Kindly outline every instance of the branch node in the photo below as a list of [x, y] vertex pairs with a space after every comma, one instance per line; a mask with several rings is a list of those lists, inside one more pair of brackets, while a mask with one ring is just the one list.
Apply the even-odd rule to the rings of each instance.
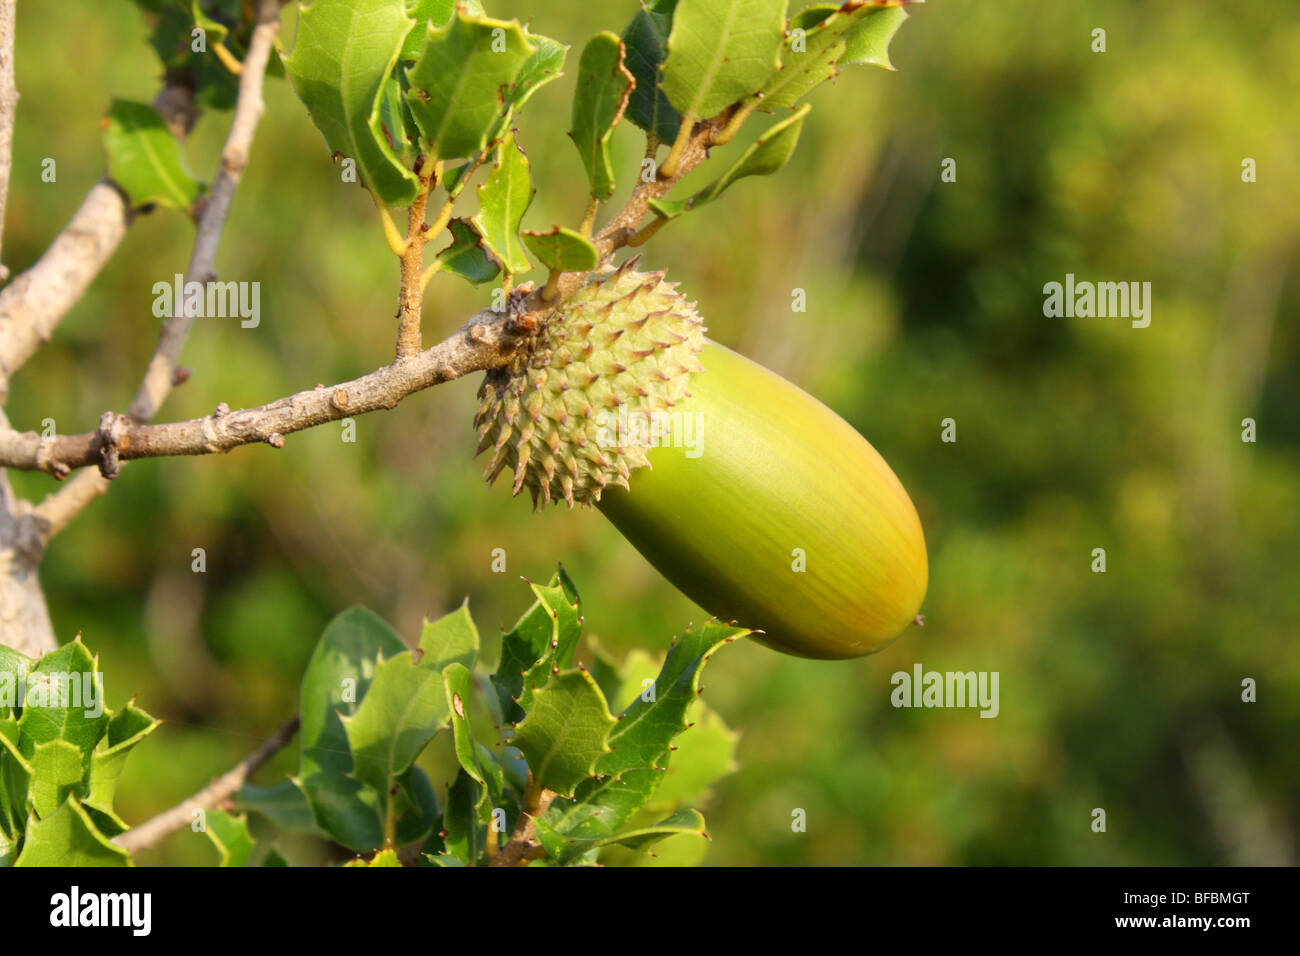
[[278, 449], [283, 447], [285, 443], [284, 437], [278, 432], [274, 432], [266, 437], [266, 442], [273, 447]]
[[220, 418], [227, 416], [231, 410], [229, 404], [225, 402], [221, 402], [216, 407], [213, 414], [213, 417]]
[[181, 385], [188, 381], [191, 376], [191, 371], [188, 367], [178, 366], [173, 370], [172, 379], [172, 383], [173, 387]]
[[331, 404], [340, 411], [346, 411], [350, 403], [350, 398], [346, 389], [342, 388], [335, 389], [331, 397]]
[[100, 452], [100, 473], [106, 479], [111, 480], [117, 477], [120, 472], [120, 442], [130, 424], [130, 420], [125, 416], [111, 411], [107, 411], [102, 414], [97, 436]]

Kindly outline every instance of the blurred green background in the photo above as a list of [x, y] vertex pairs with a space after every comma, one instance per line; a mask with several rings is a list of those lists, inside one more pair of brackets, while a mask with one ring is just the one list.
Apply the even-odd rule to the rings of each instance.
[[[1300, 822], [1300, 347], [1295, 319], [1300, 309], [1300, 22], [1291, 3], [949, 1], [919, 6], [892, 45], [897, 73], [857, 68], [819, 90], [796, 157], [778, 177], [741, 182], [716, 205], [672, 224], [645, 248], [645, 265], [668, 270], [699, 303], [713, 337], [780, 371], [837, 410], [876, 445], [914, 496], [932, 560], [926, 624], [876, 656], [838, 664], [797, 660], [742, 641], [718, 654], [705, 676], [706, 698], [740, 734], [739, 765], [708, 804], [710, 864], [1158, 864], [1295, 863]], [[511, 624], [531, 597], [518, 577], [543, 578], [562, 560], [582, 589], [588, 630], [615, 652], [660, 651], [700, 610], [670, 588], [595, 511], [531, 513], [527, 501], [482, 483], [471, 426], [478, 376], [413, 396], [392, 412], [358, 418], [354, 445], [333, 424], [226, 456], [138, 462], [50, 548], [42, 574], [60, 638], [80, 632], [105, 663], [110, 706], [131, 696], [168, 722], [129, 761], [117, 808], [137, 822], [195, 791], [251, 750], [294, 710], [300, 674], [324, 622], [353, 602], [370, 606], [407, 636], [466, 597], [485, 636]], [[392, 359], [397, 270], [367, 195], [345, 184], [288, 84], [276, 79], [217, 262], [222, 278], [262, 282], [262, 325], [200, 320], [185, 350], [194, 376], [167, 401], [162, 420], [191, 418], [359, 375]], [[141, 15], [125, 0], [19, 3], [16, 59], [20, 94], [4, 260], [17, 273], [37, 259], [105, 169], [98, 127], [112, 96], [151, 100], [160, 78]], [[16, 381], [8, 412], [16, 427], [83, 431], [128, 402], [157, 338], [150, 287], [185, 267], [193, 226], [162, 210], [140, 218], [89, 294]], [[582, 165], [567, 136], [572, 75], [542, 89], [518, 125], [540, 191], [524, 226], [578, 222], [585, 201]], [[1155, 308], [1146, 330], [1119, 319], [1044, 318], [1042, 286], [1070, 272], [1080, 279], [1152, 282]], [[890, 676], [919, 662], [927, 669], [1000, 672], [1001, 712], [893, 709]], [[489, 0], [488, 8], [571, 44], [570, 62], [595, 30], [621, 30], [636, 2]], [[429, 286], [425, 341], [442, 338], [488, 298], [450, 275]], [[207, 114], [187, 147], [196, 174], [211, 180], [230, 114]], [[213, 863], [211, 847], [184, 830], [141, 862]], [[644, 144], [627, 123], [614, 137], [625, 193]], [[44, 475], [13, 475], [19, 493], [40, 498], [53, 484]], [[761, 120], [721, 153], [734, 155], [762, 129]], [[207, 574], [191, 573], [191, 550], [206, 548]], [[508, 574], [489, 571], [496, 547], [507, 550]], [[1240, 441], [1244, 417], [1257, 420], [1258, 443]], [[57, 159], [57, 183], [40, 181], [43, 158]], [[1089, 571], [1095, 547], [1107, 549], [1107, 573]], [[1258, 182], [1242, 183], [1242, 158], [1257, 160]], [[1258, 681], [1258, 703], [1240, 701], [1245, 677]], [[791, 832], [792, 809], [807, 810], [807, 833]], [[939, 181], [943, 158], [956, 159], [956, 183]], [[1094, 807], [1107, 810], [1107, 833], [1091, 831]], [[791, 312], [793, 289], [807, 291], [807, 313]], [[1107, 30], [1107, 53], [1091, 52], [1096, 27]], [[946, 417], [956, 419], [957, 442], [939, 440]], [[259, 780], [296, 767], [286, 753]]]

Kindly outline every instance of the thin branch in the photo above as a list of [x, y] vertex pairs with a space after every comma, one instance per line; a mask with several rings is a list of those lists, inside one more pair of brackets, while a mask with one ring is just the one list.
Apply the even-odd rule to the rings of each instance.
[[6, 391], [9, 378], [50, 338], [60, 322], [79, 300], [120, 244], [133, 217], [125, 198], [111, 182], [104, 180], [92, 187], [79, 209], [37, 262], [0, 292], [0, 400]]
[[[724, 113], [712, 120], [695, 124], [693, 131], [682, 146], [678, 160], [671, 176], [658, 176], [648, 182], [640, 181], [623, 207], [601, 230], [595, 240], [601, 264], [607, 263], [616, 251], [628, 245], [637, 233], [639, 225], [648, 213], [650, 201], [664, 196], [687, 174], [708, 158], [708, 151], [718, 131], [730, 117], [730, 113]], [[575, 272], [562, 274], [554, 282], [550, 298], [536, 297], [542, 300], [534, 309], [538, 313], [549, 312], [579, 289], [586, 280], [586, 273]]]
[[[221, 158], [221, 166], [196, 225], [196, 236], [185, 280], [206, 282], [214, 276], [215, 257], [237, 184], [245, 168], [254, 135], [264, 109], [262, 93], [264, 76], [279, 25], [279, 5], [277, 0], [260, 0], [258, 26], [254, 30], [240, 76], [239, 89], [234, 115]], [[180, 307], [178, 313], [164, 322], [157, 347], [128, 413], [134, 421], [144, 422], [154, 418], [172, 388], [181, 350], [195, 318]]]
[[[429, 169], [422, 169], [419, 174], [420, 186], [415, 202], [408, 209], [408, 229], [400, 257], [400, 282], [396, 355], [398, 360], [419, 356], [422, 345], [421, 316], [423, 292], [425, 286], [423, 260], [424, 249], [429, 237], [426, 231], [425, 215], [432, 183]], [[440, 214], [439, 221], [445, 225], [444, 217]]]
[[[220, 453], [244, 445], [264, 442], [280, 448], [286, 435], [345, 417], [393, 407], [411, 394], [471, 372], [507, 365], [525, 338], [540, 328], [551, 312], [586, 280], [584, 273], [566, 273], [547, 285], [554, 295], [522, 288], [512, 295], [507, 311], [483, 310], [469, 320], [457, 333], [435, 346], [412, 357], [406, 357], [350, 382], [304, 391], [255, 408], [233, 411], [223, 406], [205, 418], [154, 426], [136, 415], [121, 416], [106, 411], [96, 431], [45, 439], [33, 432], [0, 431], [0, 467], [42, 471], [62, 479], [74, 469], [96, 464], [103, 478], [115, 478], [123, 462], [139, 458]], [[646, 216], [650, 200], [664, 195], [678, 179], [705, 159], [715, 124], [701, 124], [683, 151], [676, 178], [640, 183], [622, 210], [602, 229], [595, 242], [603, 262], [636, 235], [635, 227]], [[55, 534], [76, 512], [60, 497], [66, 494], [79, 508], [102, 492], [107, 482], [79, 475], [76, 482], [44, 501], [36, 510]], [[417, 317], [419, 288], [417, 271], [415, 287]]]
[[[12, 162], [12, 141], [14, 120], [19, 97], [14, 78], [14, 45], [16, 0], [0, 0], [0, 239], [2, 239]], [[8, 277], [8, 269], [0, 264], [0, 282]]]
[[[117, 249], [135, 216], [124, 195], [106, 178], [92, 187], [84, 202], [39, 260], [0, 292], [0, 403], [5, 399], [10, 378], [52, 335]], [[184, 140], [192, 130], [199, 116], [192, 89], [169, 81], [156, 96], [153, 105], [177, 138]]]
[[[256, 128], [264, 110], [262, 92], [264, 76], [279, 28], [279, 0], [260, 0], [258, 18], [242, 68], [233, 119], [222, 154], [221, 166], [196, 225], [196, 237], [186, 278], [205, 282], [212, 276], [215, 255], [237, 183], [245, 167]], [[194, 320], [182, 310], [163, 324], [157, 347], [128, 412], [131, 421], [146, 422], [153, 418], [176, 383], [182, 379], [178, 375], [179, 354]], [[34, 511], [45, 523], [45, 541], [67, 526], [83, 509], [108, 490], [109, 482], [90, 470], [78, 475], [70, 483], [41, 502]]]
[[[32, 658], [58, 647], [37, 572], [44, 545], [41, 525], [32, 513], [30, 504], [16, 497], [4, 471], [0, 468], [0, 641]], [[0, 0], [0, 238], [3, 233], [12, 158], [12, 133], [17, 100], [13, 66], [15, 15], [15, 0]], [[5, 388], [4, 365], [0, 354], [0, 404], [3, 403]], [[8, 428], [8, 420], [0, 408], [0, 428]], [[0, 282], [9, 276], [7, 268], [0, 264]]]
[[[0, 469], [0, 643], [29, 657], [36, 658], [58, 647], [38, 576], [38, 566], [44, 550], [44, 521], [33, 514], [30, 503], [15, 496], [4, 469]], [[0, 429], [9, 427], [4, 411], [0, 408]]]
[[117, 836], [112, 842], [132, 853], [152, 848], [169, 835], [192, 824], [195, 810], [218, 807], [233, 797], [253, 773], [292, 741], [299, 728], [300, 718], [296, 716], [284, 724], [255, 752], [205, 788], [171, 809]]
[[536, 838], [536, 819], [542, 815], [556, 797], [556, 793], [539, 787], [530, 773], [526, 784], [522, 812], [508, 841], [489, 861], [490, 867], [510, 867], [525, 866], [528, 862], [544, 857], [547, 853]]
[[[33, 432], [0, 431], [0, 467], [42, 471], [60, 478], [74, 469], [96, 464], [104, 478], [115, 477], [122, 462], [140, 458], [221, 453], [242, 445], [264, 442], [279, 448], [287, 435], [337, 419], [392, 408], [409, 395], [469, 373], [507, 365], [527, 336], [519, 323], [520, 312], [485, 309], [475, 315], [455, 334], [413, 358], [401, 359], [359, 378], [329, 387], [319, 386], [255, 408], [232, 411], [223, 406], [205, 418], [165, 424], [145, 424], [108, 411], [96, 431], [46, 439]], [[66, 524], [66, 516], [53, 513], [59, 506], [47, 499], [36, 511], [54, 525]], [[527, 300], [522, 289], [515, 297], [516, 304]]]

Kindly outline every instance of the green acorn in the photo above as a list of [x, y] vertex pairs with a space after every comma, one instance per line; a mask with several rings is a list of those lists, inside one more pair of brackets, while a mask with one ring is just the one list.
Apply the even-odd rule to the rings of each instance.
[[513, 471], [515, 495], [527, 487], [537, 508], [553, 501], [597, 505], [639, 551], [682, 592], [719, 618], [763, 631], [754, 638], [787, 654], [820, 659], [852, 658], [880, 650], [903, 632], [916, 616], [929, 583], [923, 532], [908, 494], [874, 448], [835, 413], [783, 378], [707, 339], [695, 309], [661, 273], [634, 272], [628, 265], [572, 296], [510, 366], [489, 372], [480, 391], [479, 450], [494, 451], [485, 475], [491, 483], [509, 466]]

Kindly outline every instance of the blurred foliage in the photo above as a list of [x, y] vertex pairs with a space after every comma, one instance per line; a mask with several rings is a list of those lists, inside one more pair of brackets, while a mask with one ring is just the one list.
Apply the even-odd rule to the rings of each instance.
[[[1300, 23], [1283, 0], [1238, 4], [949, 0], [917, 7], [890, 50], [898, 73], [855, 71], [816, 92], [797, 154], [779, 177], [741, 182], [707, 211], [671, 223], [645, 249], [645, 262], [684, 282], [716, 337], [797, 381], [853, 422], [891, 463], [919, 506], [932, 558], [926, 625], [875, 657], [837, 664], [794, 660], [742, 642], [711, 667], [708, 699], [740, 736], [737, 772], [719, 785], [709, 811], [711, 864], [1294, 863], [1300, 814], [1296, 753], [1300, 708], [1300, 345], [1298, 329]], [[414, 641], [421, 623], [469, 599], [487, 641], [517, 610], [518, 575], [544, 581], [560, 559], [584, 585], [587, 626], [613, 654], [661, 650], [699, 611], [662, 581], [595, 511], [543, 513], [482, 485], [470, 425], [477, 381], [461, 381], [413, 397], [393, 412], [357, 419], [355, 445], [334, 424], [290, 437], [284, 449], [131, 464], [111, 492], [52, 543], [42, 574], [60, 637], [82, 632], [114, 665], [109, 706], [132, 695], [166, 721], [127, 765], [116, 808], [130, 822], [177, 802], [247, 753], [291, 711], [314, 639], [337, 610], [364, 602]], [[200, 321], [186, 347], [193, 378], [168, 401], [165, 419], [189, 418], [360, 374], [391, 360], [397, 273], [368, 196], [344, 184], [291, 88], [276, 80], [217, 262], [222, 277], [262, 281], [263, 322], [255, 331], [230, 320]], [[150, 100], [161, 76], [140, 15], [126, 0], [19, 4], [17, 66], [21, 94], [4, 259], [17, 272], [36, 259], [104, 171], [97, 130], [113, 96]], [[193, 226], [164, 211], [142, 217], [88, 295], [16, 381], [8, 412], [17, 427], [82, 431], [127, 402], [156, 340], [150, 287], [184, 268]], [[566, 133], [573, 75], [543, 88], [518, 133], [540, 190], [525, 227], [578, 220], [588, 185]], [[890, 675], [919, 661], [928, 669], [999, 671], [1002, 712], [892, 709]], [[1070, 272], [1083, 279], [1153, 282], [1152, 323], [1043, 317], [1041, 286]], [[577, 49], [598, 29], [620, 30], [637, 4], [494, 0], [493, 14], [520, 17]], [[486, 301], [486, 292], [440, 277], [426, 296], [425, 340], [439, 338]], [[228, 113], [202, 120], [187, 149], [197, 176], [212, 178]], [[141, 862], [214, 863], [205, 838], [183, 831]], [[644, 144], [627, 123], [612, 142], [615, 170], [635, 169]], [[14, 475], [18, 492], [37, 498], [52, 488], [43, 475]], [[719, 153], [727, 163], [756, 138], [757, 123]], [[327, 851], [307, 843], [282, 849], [301, 863]], [[1089, 573], [1092, 548], [1107, 549], [1108, 573]], [[1244, 417], [1258, 420], [1258, 444], [1239, 440]], [[1244, 677], [1258, 681], [1259, 703], [1240, 702]], [[491, 574], [492, 549], [505, 548], [509, 573]], [[940, 442], [940, 420], [957, 420], [957, 443]], [[957, 182], [939, 181], [942, 158], [957, 159]], [[1241, 182], [1242, 158], [1258, 161], [1258, 183]], [[1106, 808], [1108, 833], [1091, 832], [1092, 808]], [[57, 183], [40, 181], [43, 158], [57, 159]], [[192, 549], [206, 549], [207, 573], [191, 573]], [[792, 290], [806, 290], [807, 313], [791, 313]], [[807, 832], [791, 832], [793, 809], [807, 810]], [[1107, 30], [1107, 53], [1091, 52], [1096, 27]], [[49, 52], [75, 45], [76, 70]], [[717, 175], [711, 163], [682, 192]]]

